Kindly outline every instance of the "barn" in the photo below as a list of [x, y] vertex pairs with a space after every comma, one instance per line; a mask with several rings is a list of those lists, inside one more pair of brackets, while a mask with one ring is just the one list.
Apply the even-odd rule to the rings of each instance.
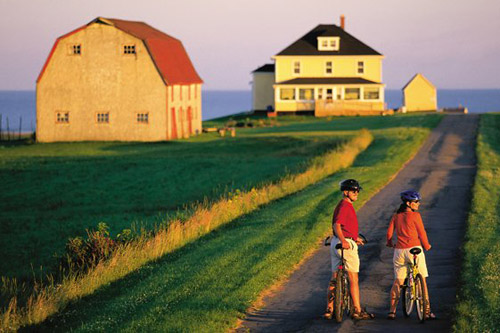
[[36, 132], [37, 142], [74, 141], [161, 141], [188, 137], [201, 132], [201, 88], [203, 81], [197, 73], [181, 41], [150, 26], [146, 23], [98, 17], [89, 23], [62, 36], [56, 40], [37, 80], [36, 87], [37, 107]]

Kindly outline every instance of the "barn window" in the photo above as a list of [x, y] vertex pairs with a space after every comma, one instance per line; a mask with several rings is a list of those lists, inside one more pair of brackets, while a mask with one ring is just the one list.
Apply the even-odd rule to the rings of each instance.
[[56, 123], [60, 124], [64, 124], [69, 123], [69, 112], [56, 112]]
[[146, 124], [150, 123], [149, 122], [149, 115], [146, 111], [146, 113], [137, 113], [137, 123]]
[[97, 123], [104, 124], [109, 123], [109, 112], [102, 112], [98, 113], [97, 114]]
[[126, 54], [136, 54], [136, 49], [134, 44], [127, 44], [129, 45], [124, 45], [123, 53]]
[[81, 44], [71, 44], [69, 48], [69, 53], [72, 55], [81, 55]]

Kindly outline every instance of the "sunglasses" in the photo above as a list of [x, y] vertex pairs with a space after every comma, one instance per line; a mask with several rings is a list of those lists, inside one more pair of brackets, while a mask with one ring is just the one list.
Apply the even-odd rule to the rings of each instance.
[[415, 201], [411, 201], [411, 203], [420, 203], [420, 200], [413, 200]]
[[359, 193], [359, 190], [352, 190], [349, 192], [358, 193]]

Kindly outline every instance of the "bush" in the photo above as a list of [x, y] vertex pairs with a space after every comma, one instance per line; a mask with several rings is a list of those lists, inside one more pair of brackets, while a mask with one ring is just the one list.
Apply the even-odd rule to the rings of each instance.
[[81, 237], [70, 238], [66, 245], [66, 252], [63, 258], [62, 266], [66, 268], [70, 268], [79, 272], [88, 270], [89, 268], [93, 267], [103, 260], [108, 259], [118, 246], [129, 243], [136, 239], [138, 235], [130, 229], [125, 229], [119, 234], [117, 236], [115, 240], [110, 236], [109, 227], [106, 223], [100, 222], [97, 227], [97, 231], [91, 230], [87, 230], [87, 236], [86, 240]]

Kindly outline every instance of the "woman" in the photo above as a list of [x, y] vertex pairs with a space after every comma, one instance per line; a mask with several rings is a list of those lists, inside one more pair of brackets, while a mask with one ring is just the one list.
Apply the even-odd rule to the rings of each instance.
[[[427, 251], [431, 249], [420, 213], [418, 213], [421, 197], [418, 191], [408, 190], [400, 193], [402, 202], [399, 208], [391, 219], [387, 232], [387, 246], [394, 248], [393, 262], [395, 279], [391, 290], [390, 309], [387, 319], [395, 319], [396, 315], [396, 309], [400, 294], [400, 289], [407, 275], [407, 265], [413, 261], [413, 256], [409, 251], [413, 248], [417, 247], [422, 249], [422, 247]], [[429, 301], [426, 279], [428, 275], [424, 253], [422, 251], [417, 257], [416, 261], [418, 266], [419, 272], [423, 278], [424, 291]], [[437, 317], [430, 311], [430, 300], [426, 305], [425, 313], [426, 319], [434, 319]], [[397, 236], [397, 242], [394, 246], [392, 241], [394, 230]]]

